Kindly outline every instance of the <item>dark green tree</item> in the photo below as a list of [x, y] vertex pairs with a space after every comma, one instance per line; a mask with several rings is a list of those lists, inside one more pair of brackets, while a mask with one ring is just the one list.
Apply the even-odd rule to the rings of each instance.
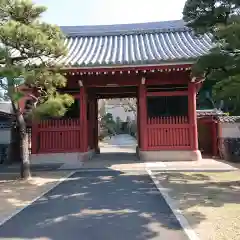
[[223, 100], [227, 103], [230, 109], [233, 114], [240, 114], [240, 36], [240, 0], [187, 0], [183, 12], [183, 18], [189, 27], [193, 28], [195, 34], [200, 37], [204, 34], [209, 34], [213, 42], [213, 47], [208, 54], [199, 58], [193, 68], [193, 75], [198, 76], [204, 76], [206, 81], [213, 81], [213, 96], [216, 101]]
[[[20, 141], [19, 139], [20, 151], [19, 159], [21, 162], [21, 177], [28, 178], [30, 174], [28, 147], [28, 139], [26, 131], [26, 119], [32, 120], [43, 115], [53, 116], [55, 117], [64, 115], [67, 109], [73, 102], [72, 97], [66, 94], [62, 95], [57, 92], [57, 89], [66, 86], [66, 78], [60, 74], [60, 67], [54, 64], [55, 59], [64, 55], [67, 53], [64, 43], [65, 37], [59, 27], [40, 21], [41, 14], [46, 11], [46, 7], [35, 5], [32, 1], [22, 0], [0, 0], [0, 42], [1, 46], [0, 57], [0, 79], [1, 87], [5, 90], [12, 105], [13, 111], [19, 131]], [[19, 106], [19, 102], [26, 94], [32, 98], [33, 105], [31, 110], [25, 116]], [[26, 92], [21, 90], [23, 85], [32, 91]]]
[[102, 121], [102, 125], [104, 129], [105, 127], [106, 131], [107, 129], [108, 135], [111, 134], [115, 134], [115, 122], [113, 118], [113, 115], [111, 113], [107, 113], [103, 116]]

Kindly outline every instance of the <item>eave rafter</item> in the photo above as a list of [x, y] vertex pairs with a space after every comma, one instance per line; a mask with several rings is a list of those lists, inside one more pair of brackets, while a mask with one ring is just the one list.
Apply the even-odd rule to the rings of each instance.
[[191, 66], [192, 65], [189, 64], [181, 66], [176, 65], [168, 66], [146, 67], [142, 67], [136, 68], [138, 67], [128, 68], [115, 68], [89, 69], [73, 68], [67, 69], [63, 69], [63, 75], [68, 75], [72, 76], [77, 75], [83, 76], [84, 75], [94, 75], [96, 76], [101, 75], [99, 76], [108, 75], [114, 75], [116, 74], [121, 75], [126, 74], [131, 75], [129, 74], [143, 75], [148, 73], [163, 72], [176, 72], [189, 71], [191, 70]]

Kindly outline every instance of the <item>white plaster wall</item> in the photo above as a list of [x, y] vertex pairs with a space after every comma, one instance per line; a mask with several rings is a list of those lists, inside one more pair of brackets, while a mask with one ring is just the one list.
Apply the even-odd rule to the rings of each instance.
[[223, 138], [240, 138], [240, 123], [221, 123], [219, 124], [219, 128], [220, 132], [219, 130], [220, 136], [218, 137]]
[[107, 113], [111, 113], [115, 121], [117, 117], [121, 117], [119, 118], [123, 121], [126, 121], [127, 117], [128, 117], [132, 120], [136, 119], [135, 118], [135, 116], [133, 112], [124, 112], [126, 111], [122, 108], [124, 107], [118, 106], [106, 106], [106, 111]]
[[[105, 100], [105, 109], [107, 113], [111, 113], [113, 116], [113, 117], [115, 121], [117, 117], [121, 117], [119, 118], [123, 121], [127, 121], [126, 120], [128, 116], [131, 120], [134, 120], [136, 118], [134, 112], [128, 112], [125, 111], [123, 106], [121, 105], [128, 105], [128, 101], [132, 101], [132, 104], [136, 104], [135, 103], [134, 99], [120, 99], [116, 98], [118, 99], [111, 99]], [[100, 105], [101, 107], [101, 102]]]

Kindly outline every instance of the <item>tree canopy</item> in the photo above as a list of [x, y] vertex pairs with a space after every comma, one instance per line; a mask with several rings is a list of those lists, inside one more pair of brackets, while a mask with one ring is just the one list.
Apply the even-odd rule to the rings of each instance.
[[[66, 80], [59, 70], [61, 66], [56, 65], [55, 60], [67, 54], [67, 50], [64, 44], [65, 37], [58, 26], [52, 25], [41, 21], [41, 15], [46, 11], [46, 7], [37, 5], [29, 0], [0, 0], [0, 86], [5, 92], [4, 98], [8, 98], [11, 101], [13, 110], [19, 130], [20, 140], [20, 156], [22, 164], [21, 173], [22, 177], [29, 177], [28, 147], [26, 131], [26, 115], [23, 116], [24, 109], [20, 109], [19, 102], [22, 98], [26, 96], [32, 100], [32, 108], [28, 113], [28, 117], [39, 116], [52, 116], [56, 117], [64, 115], [67, 109], [73, 102], [73, 98], [66, 94], [59, 94], [58, 89], [66, 86]], [[28, 89], [28, 91], [23, 91], [23, 86]]]
[[[67, 108], [72, 102], [72, 98], [67, 95], [62, 95], [57, 92], [57, 88], [66, 86], [66, 79], [59, 71], [59, 66], [53, 65], [53, 60], [62, 56], [67, 53], [64, 43], [65, 37], [59, 27], [45, 23], [40, 20], [41, 14], [46, 11], [46, 7], [36, 5], [30, 1], [26, 0], [0, 0], [0, 37], [1, 47], [0, 58], [1, 66], [0, 71], [1, 83], [1, 87], [6, 90], [8, 96], [17, 110], [18, 106], [18, 102], [26, 93], [21, 92], [19, 87], [23, 84], [31, 89], [31, 93], [28, 93], [34, 102], [34, 106], [38, 107], [34, 111], [41, 114], [47, 114], [55, 116], [59, 116], [64, 114]], [[7, 81], [2, 80], [7, 78]]]
[[209, 34], [213, 42], [213, 47], [208, 54], [199, 58], [193, 68], [193, 74], [197, 76], [204, 75], [206, 81], [213, 81], [213, 95], [216, 100], [224, 100], [231, 109], [232, 113], [240, 114], [240, 34], [240, 0], [187, 0], [183, 12], [183, 18], [189, 27], [193, 28], [194, 32], [200, 37], [204, 34]]

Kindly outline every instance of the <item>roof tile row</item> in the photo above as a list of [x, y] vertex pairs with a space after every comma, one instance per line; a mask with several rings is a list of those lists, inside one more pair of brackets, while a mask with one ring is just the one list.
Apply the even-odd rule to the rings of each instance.
[[192, 30], [185, 27], [184, 23], [181, 21], [174, 21], [154, 23], [121, 25], [70, 27], [61, 27], [67, 36], [65, 43], [69, 51], [67, 56], [58, 58], [55, 62], [68, 66], [91, 67], [113, 66], [136, 65], [155, 65], [171, 62], [191, 62], [195, 59], [209, 52], [212, 46], [211, 37], [207, 34], [198, 38], [194, 36]]

